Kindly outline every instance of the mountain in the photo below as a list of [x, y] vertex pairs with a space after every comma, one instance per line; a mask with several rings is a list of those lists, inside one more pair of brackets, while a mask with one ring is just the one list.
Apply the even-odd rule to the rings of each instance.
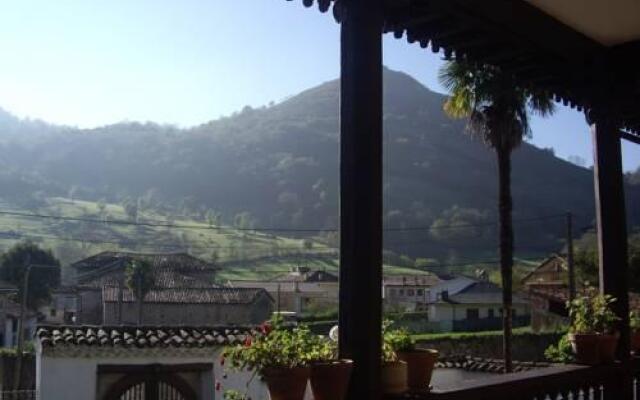
[[[93, 129], [77, 129], [15, 119], [4, 111], [0, 115], [0, 198], [5, 204], [38, 210], [48, 197], [63, 196], [113, 203], [138, 200], [136, 205], [168, 213], [205, 217], [208, 210], [216, 210], [227, 224], [261, 227], [330, 229], [338, 226], [339, 156], [338, 127], [338, 81], [328, 82], [303, 92], [281, 103], [257, 109], [246, 107], [236, 114], [187, 129], [148, 123], [121, 123]], [[385, 225], [390, 228], [417, 227], [426, 229], [387, 232], [384, 246], [398, 253], [427, 258], [495, 257], [497, 186], [495, 156], [483, 144], [466, 136], [464, 121], [452, 120], [442, 113], [443, 96], [429, 90], [406, 74], [384, 69], [384, 187]], [[593, 223], [593, 179], [591, 171], [555, 157], [552, 151], [524, 143], [513, 155], [513, 185], [516, 249], [519, 255], [542, 255], [561, 248], [564, 232], [564, 213], [569, 209], [576, 215], [578, 228]], [[638, 184], [629, 186], [628, 195], [634, 199], [640, 198]], [[336, 244], [336, 235], [319, 233], [328, 244]], [[638, 223], [640, 216], [631, 212], [632, 224]]]

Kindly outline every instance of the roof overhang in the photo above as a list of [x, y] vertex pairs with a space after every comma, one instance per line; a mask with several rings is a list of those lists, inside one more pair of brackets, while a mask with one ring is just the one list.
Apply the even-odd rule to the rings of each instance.
[[613, 46], [634, 41], [640, 40], [640, 1], [636, 0], [526, 0], [531, 4], [565, 25], [605, 46]]
[[[604, 114], [615, 121], [623, 131], [629, 134], [628, 138], [640, 138], [640, 29], [637, 0], [384, 0], [384, 31], [437, 52], [442, 51], [447, 59], [461, 57], [471, 61], [495, 65], [514, 75], [520, 84], [545, 92], [557, 101], [588, 114], [596, 108], [605, 109]], [[334, 18], [340, 20], [342, 0], [316, 0], [321, 11], [327, 11], [333, 3]], [[315, 0], [302, 0], [307, 7], [313, 5]]]

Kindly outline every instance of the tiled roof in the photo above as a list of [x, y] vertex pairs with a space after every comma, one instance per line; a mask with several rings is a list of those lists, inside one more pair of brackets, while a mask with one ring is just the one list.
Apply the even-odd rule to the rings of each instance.
[[[529, 292], [530, 296], [543, 298], [557, 302], [566, 303], [569, 298], [569, 291], [568, 287], [560, 288], [556, 286], [545, 287], [541, 285], [530, 289]], [[640, 310], [640, 293], [628, 292], [629, 302], [629, 308], [633, 310]], [[585, 289], [583, 288], [577, 291], [579, 296], [586, 294]]]
[[154, 269], [162, 269], [168, 267], [175, 270], [205, 270], [216, 269], [213, 265], [186, 253], [144, 253], [122, 252], [116, 252], [106, 251], [76, 262], [71, 265], [74, 268], [87, 272], [92, 269], [106, 267], [116, 261], [123, 260], [127, 261], [134, 260], [142, 260], [150, 262]]
[[211, 264], [185, 253], [161, 253], [155, 254], [119, 252], [103, 252], [72, 264], [78, 275], [77, 283], [86, 286], [101, 287], [105, 285], [117, 286], [124, 278], [125, 268], [130, 261], [137, 260], [144, 260], [151, 264], [154, 276], [154, 285], [160, 287], [212, 287], [211, 281], [218, 269]]
[[[192, 304], [196, 303], [205, 304], [251, 304], [261, 295], [269, 296], [265, 289], [259, 288], [213, 288], [156, 288], [147, 293], [144, 300], [145, 303], [185, 303]], [[118, 302], [118, 287], [110, 286], [103, 287], [103, 301], [108, 302]], [[122, 293], [124, 302], [135, 302], [136, 300], [132, 290], [125, 288]]]
[[196, 348], [221, 346], [229, 344], [243, 343], [248, 334], [254, 333], [253, 328], [243, 327], [229, 327], [209, 328], [187, 327], [112, 327], [90, 326], [39, 326], [36, 332], [36, 338], [43, 347], [69, 346], [120, 347], [152, 348], [161, 347], [192, 347]]

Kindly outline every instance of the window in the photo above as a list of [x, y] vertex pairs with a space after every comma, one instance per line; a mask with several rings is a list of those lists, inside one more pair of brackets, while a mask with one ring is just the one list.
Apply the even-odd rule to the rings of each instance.
[[417, 291], [417, 295], [419, 296], [423, 296], [424, 294], [424, 290], [422, 289], [418, 289]]
[[399, 294], [400, 296], [404, 296], [404, 289], [399, 289]]
[[407, 291], [407, 295], [410, 296], [414, 296], [414, 290], [412, 289], [408, 289]]
[[471, 320], [475, 320], [479, 319], [479, 309], [467, 309], [466, 312], [466, 319]]
[[56, 317], [56, 315], [57, 313], [55, 308], [50, 308], [50, 317]]
[[488, 318], [494, 318], [495, 316], [494, 311], [495, 310], [491, 308], [489, 309], [488, 310]]
[[389, 295], [393, 297], [396, 295], [396, 289], [391, 288], [390, 290], [389, 288]]

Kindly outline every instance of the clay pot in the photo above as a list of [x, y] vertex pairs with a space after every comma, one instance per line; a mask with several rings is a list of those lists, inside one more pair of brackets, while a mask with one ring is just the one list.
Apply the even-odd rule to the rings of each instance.
[[345, 399], [353, 366], [353, 361], [346, 359], [344, 360], [337, 360], [325, 362], [320, 362], [312, 364], [311, 369], [311, 375], [310, 382], [314, 400], [341, 400]]
[[278, 368], [272, 367], [264, 370], [262, 376], [267, 385], [271, 400], [303, 400], [310, 374], [310, 367], [282, 368]]
[[382, 367], [381, 380], [382, 390], [384, 394], [402, 394], [408, 390], [407, 379], [408, 370], [407, 367], [407, 363], [403, 361], [396, 361], [392, 362], [387, 362], [383, 363]]
[[637, 354], [640, 350], [640, 330], [635, 330], [631, 332], [631, 339], [630, 337], [631, 343], [631, 350], [633, 351]]
[[600, 363], [598, 336], [597, 334], [569, 334], [569, 338], [577, 363], [589, 365], [596, 365]]
[[599, 359], [600, 363], [613, 363], [615, 360], [615, 356], [619, 335], [618, 333], [614, 334], [604, 334], [598, 335], [598, 341]]
[[428, 389], [436, 361], [438, 357], [438, 351], [433, 349], [416, 349], [409, 352], [398, 352], [398, 358], [407, 363], [408, 375], [407, 381], [409, 389], [418, 391]]

